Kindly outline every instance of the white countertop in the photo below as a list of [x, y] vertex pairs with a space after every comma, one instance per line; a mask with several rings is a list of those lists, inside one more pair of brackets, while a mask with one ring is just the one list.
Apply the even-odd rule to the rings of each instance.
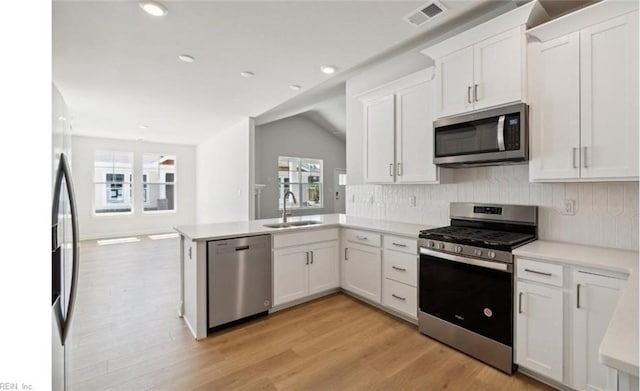
[[304, 220], [312, 220], [322, 222], [318, 224], [300, 227], [274, 228], [265, 227], [265, 224], [279, 223], [283, 220], [278, 218], [221, 223], [181, 226], [174, 227], [175, 230], [193, 241], [201, 241], [222, 239], [243, 236], [250, 236], [262, 234], [274, 234], [331, 227], [343, 227], [375, 231], [384, 233], [417, 238], [420, 230], [434, 228], [434, 226], [429, 226], [356, 217], [342, 214], [325, 214], [323, 215], [297, 216], [288, 218], [289, 222]]
[[606, 365], [635, 376], [639, 375], [639, 340], [638, 275], [639, 253], [634, 251], [628, 251], [547, 241], [536, 241], [513, 250], [514, 255], [560, 262], [566, 264], [602, 269], [629, 274], [628, 278], [599, 349], [600, 359]]

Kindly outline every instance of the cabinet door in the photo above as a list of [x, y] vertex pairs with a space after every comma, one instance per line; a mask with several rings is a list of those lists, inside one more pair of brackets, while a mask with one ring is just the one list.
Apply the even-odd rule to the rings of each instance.
[[312, 294], [334, 288], [339, 287], [339, 245], [337, 240], [331, 242], [321, 243], [310, 246], [311, 257], [309, 271], [309, 294]]
[[434, 118], [434, 81], [428, 81], [397, 92], [396, 97], [396, 166], [397, 182], [436, 182], [438, 178], [438, 170], [433, 162], [434, 144], [433, 122]]
[[639, 173], [638, 146], [638, 65], [638, 13], [634, 12], [580, 31], [581, 45], [580, 49], [581, 67], [581, 106], [583, 167], [582, 178], [637, 178]]
[[573, 370], [574, 388], [582, 390], [608, 390], [617, 388], [617, 375], [599, 361], [599, 346], [603, 338], [618, 300], [624, 281], [616, 278], [598, 275], [576, 269], [573, 274], [574, 289], [573, 294], [574, 301], [573, 312]]
[[579, 60], [580, 40], [578, 32], [543, 43], [533, 43], [531, 54], [531, 88], [532, 96], [530, 109], [531, 127], [531, 147], [530, 180], [561, 179], [573, 179], [579, 177], [580, 155], [580, 64]]
[[563, 291], [559, 288], [550, 287], [518, 281], [516, 297], [516, 361], [519, 365], [559, 382], [563, 382]]
[[525, 58], [525, 39], [523, 27], [518, 27], [492, 37], [474, 45], [474, 89], [473, 93], [474, 109], [484, 108], [523, 100], [523, 81]]
[[308, 292], [308, 266], [309, 258], [307, 246], [301, 246], [299, 247], [287, 248], [274, 251], [273, 270], [273, 282], [274, 306], [307, 296]]
[[443, 117], [468, 111], [473, 109], [473, 47], [468, 47], [446, 56], [436, 61], [437, 74], [436, 78], [437, 82], [437, 92], [436, 101], [438, 108], [438, 117]]
[[344, 263], [345, 281], [345, 289], [377, 303], [381, 303], [381, 250], [378, 248], [363, 246], [347, 243]]
[[394, 144], [395, 110], [394, 95], [388, 95], [384, 97], [365, 103], [364, 107], [365, 117], [365, 178], [366, 182], [377, 183], [390, 183], [394, 181], [395, 177]]

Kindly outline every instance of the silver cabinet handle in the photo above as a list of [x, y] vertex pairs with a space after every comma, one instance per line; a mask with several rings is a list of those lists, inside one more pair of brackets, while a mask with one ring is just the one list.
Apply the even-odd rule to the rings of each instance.
[[524, 313], [522, 311], [522, 300], [523, 292], [519, 292], [518, 301], [518, 313], [520, 314]]
[[499, 151], [505, 151], [506, 149], [504, 139], [504, 129], [505, 115], [501, 115], [499, 118], [497, 128], [497, 139], [498, 147]]
[[347, 250], [349, 249], [345, 247], [344, 254], [345, 261], [348, 260], [348, 255]]
[[474, 98], [475, 102], [476, 102], [480, 101], [478, 99], [478, 84], [475, 84], [474, 87]]
[[576, 290], [577, 292], [576, 308], [578, 309], [582, 308], [580, 306], [580, 288], [581, 284], [577, 284]]
[[314, 255], [313, 251], [310, 251], [311, 260], [310, 263], [313, 264], [314, 259]]
[[573, 148], [572, 149], [572, 164], [573, 168], [578, 168], [575, 161], [577, 148], [575, 147]]
[[407, 246], [406, 244], [402, 244], [394, 242], [391, 244], [398, 247], [402, 247], [406, 248]]
[[367, 237], [365, 236], [360, 236], [356, 235], [356, 238], [359, 240], [367, 240]]
[[405, 268], [401, 268], [396, 266], [392, 266], [393, 269], [400, 271], [406, 271], [406, 269]]
[[467, 102], [471, 104], [472, 103], [473, 103], [471, 99], [471, 91], [472, 87], [470, 86], [468, 86], [467, 95], [468, 100]]
[[402, 176], [402, 167], [401, 163], [397, 163], [397, 174], [398, 176]]
[[309, 252], [304, 253], [306, 254], [306, 265], [309, 265]]
[[588, 147], [586, 146], [584, 147], [583, 148], [583, 158], [584, 168], [589, 168], [587, 158]]
[[406, 298], [396, 295], [397, 294], [392, 294], [392, 298], [393, 297], [399, 300], [406, 301]]
[[390, 163], [389, 166], [389, 172], [390, 176], [393, 176], [393, 163]]
[[552, 276], [552, 273], [542, 272], [541, 272], [534, 270], [528, 269], [524, 269], [525, 272], [533, 273], [535, 274], [547, 276]]

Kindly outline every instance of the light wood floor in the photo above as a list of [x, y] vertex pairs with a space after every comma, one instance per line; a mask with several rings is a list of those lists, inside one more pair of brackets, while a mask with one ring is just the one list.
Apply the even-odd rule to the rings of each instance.
[[81, 264], [78, 303], [71, 336], [71, 369], [68, 387], [73, 390], [306, 390], [548, 390], [547, 386], [520, 374], [510, 377], [419, 333], [416, 327], [343, 294], [334, 294], [216, 334], [200, 342], [194, 340], [183, 321], [177, 317], [179, 240], [173, 239], [152, 241], [147, 239], [140, 242], [103, 246], [87, 241], [81, 244]]

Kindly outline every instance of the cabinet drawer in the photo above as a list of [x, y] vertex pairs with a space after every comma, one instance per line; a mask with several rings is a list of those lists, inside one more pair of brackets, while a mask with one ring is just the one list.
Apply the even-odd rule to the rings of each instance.
[[350, 229], [345, 231], [345, 237], [347, 241], [369, 245], [379, 247], [381, 246], [381, 235], [377, 233], [367, 231], [353, 230]]
[[525, 280], [534, 281], [561, 287], [563, 286], [563, 266], [555, 264], [520, 258], [516, 258], [517, 278]]
[[312, 243], [334, 240], [338, 240], [338, 228], [329, 228], [331, 229], [308, 230], [301, 232], [281, 234], [273, 234], [273, 247], [277, 248], [302, 245]]
[[417, 292], [416, 288], [385, 278], [383, 280], [383, 305], [396, 310], [413, 318], [417, 318]]
[[417, 286], [417, 254], [412, 254], [402, 253], [385, 249], [383, 252], [383, 277], [407, 284], [414, 287]]
[[383, 244], [385, 249], [387, 249], [409, 253], [417, 256], [417, 239], [402, 237], [395, 236], [385, 235], [383, 239]]

